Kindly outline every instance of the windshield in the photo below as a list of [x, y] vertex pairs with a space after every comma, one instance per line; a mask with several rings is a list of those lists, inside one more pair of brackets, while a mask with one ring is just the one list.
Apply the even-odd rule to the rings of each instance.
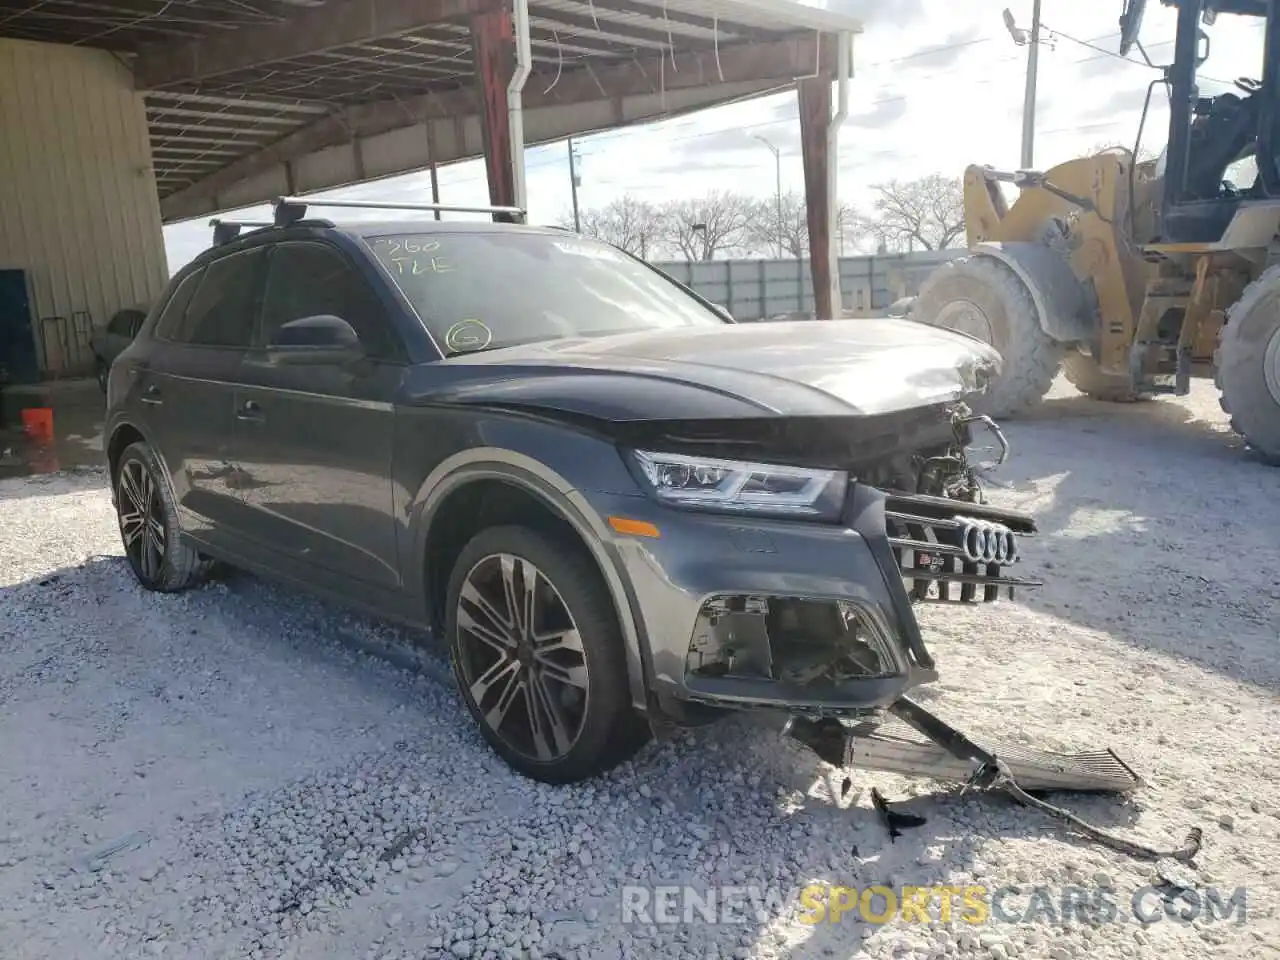
[[724, 324], [724, 319], [667, 278], [609, 245], [570, 234], [564, 236], [497, 231], [437, 233], [369, 237], [370, 246], [448, 356], [542, 340], [597, 336], [646, 330]]

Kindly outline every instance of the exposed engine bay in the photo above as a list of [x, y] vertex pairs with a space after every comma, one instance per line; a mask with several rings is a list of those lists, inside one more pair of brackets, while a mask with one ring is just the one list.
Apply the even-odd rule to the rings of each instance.
[[[947, 434], [922, 447], [895, 450], [876, 460], [861, 463], [856, 472], [859, 484], [875, 487], [884, 497], [886, 546], [896, 563], [911, 602], [974, 603], [991, 602], [1014, 587], [1039, 585], [1034, 581], [1009, 577], [1004, 570], [1019, 561], [1018, 536], [1035, 532], [1033, 519], [986, 505], [980, 473], [991, 464], [974, 464], [970, 457], [975, 424], [988, 429], [1000, 447], [996, 463], [1002, 462], [1009, 448], [997, 426], [987, 417], [976, 416], [961, 402], [938, 413], [946, 418]], [[793, 687], [835, 687], [847, 680], [889, 676], [907, 669], [890, 638], [891, 626], [879, 621], [878, 614], [853, 602], [800, 597], [729, 596], [711, 599], [703, 607], [690, 644], [686, 669], [693, 676], [773, 681]]]

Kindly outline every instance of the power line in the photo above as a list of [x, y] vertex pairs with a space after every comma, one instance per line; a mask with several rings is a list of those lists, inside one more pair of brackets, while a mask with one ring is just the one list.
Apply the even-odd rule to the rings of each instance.
[[[1100, 47], [1089, 41], [1082, 40], [1048, 25], [1044, 25], [1044, 29], [1049, 33], [1086, 48], [1097, 51], [1104, 56], [1124, 61], [1140, 67], [1162, 71], [1163, 68], [1131, 57], [1123, 56], [1117, 52]], [[1232, 85], [1233, 81], [1224, 80], [1205, 74], [1197, 73], [1197, 78], [1225, 85]], [[1171, 40], [1152, 45], [1152, 48], [1159, 46], [1165, 46], [1176, 42]], [[1102, 59], [1098, 57], [1089, 59]]]

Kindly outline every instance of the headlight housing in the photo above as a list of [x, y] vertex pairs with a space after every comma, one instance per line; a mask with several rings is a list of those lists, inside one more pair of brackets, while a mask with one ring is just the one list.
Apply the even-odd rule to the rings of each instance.
[[783, 518], [800, 518], [836, 521], [841, 514], [849, 477], [846, 472], [636, 450], [631, 455], [641, 476], [657, 499], [670, 505], [729, 513], [742, 513]]

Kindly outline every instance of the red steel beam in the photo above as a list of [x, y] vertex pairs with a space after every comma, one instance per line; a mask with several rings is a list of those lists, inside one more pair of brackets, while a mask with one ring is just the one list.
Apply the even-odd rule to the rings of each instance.
[[485, 164], [491, 203], [496, 206], [516, 206], [508, 107], [508, 87], [515, 69], [513, 24], [510, 11], [501, 9], [474, 16], [470, 24], [473, 61], [481, 108], [481, 124]]
[[810, 268], [817, 319], [826, 320], [834, 317], [830, 271], [830, 210], [828, 180], [829, 153], [827, 139], [827, 130], [831, 115], [833, 77], [824, 70], [821, 76], [799, 80], [798, 88], [801, 140], [809, 246]]

